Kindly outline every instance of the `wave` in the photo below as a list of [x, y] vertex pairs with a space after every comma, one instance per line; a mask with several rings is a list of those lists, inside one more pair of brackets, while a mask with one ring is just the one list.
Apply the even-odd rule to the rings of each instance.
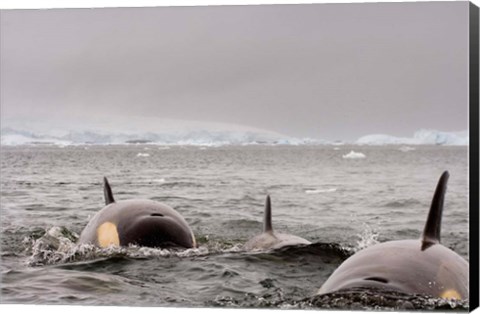
[[[254, 253], [244, 251], [242, 241], [222, 241], [218, 239], [210, 240], [208, 236], [197, 235], [198, 248], [185, 249], [179, 248], [171, 248], [167, 249], [144, 247], [133, 245], [122, 247], [113, 246], [105, 248], [100, 248], [90, 244], [77, 244], [79, 235], [64, 227], [54, 226], [41, 233], [37, 232], [31, 237], [27, 237], [22, 241], [29, 256], [27, 263], [30, 267], [50, 265], [55, 265], [90, 262], [108, 259], [129, 258], [135, 259], [156, 258], [177, 257], [184, 258], [217, 254], [241, 253], [250, 255]], [[351, 249], [335, 243], [314, 243], [310, 245], [290, 246], [266, 252], [257, 252], [253, 254], [259, 258], [266, 255], [285, 256], [308, 255], [334, 256], [340, 262], [351, 255]]]
[[[179, 249], [173, 248], [165, 249], [159, 248], [141, 247], [133, 245], [126, 247], [117, 247], [113, 246], [105, 248], [100, 248], [90, 244], [77, 244], [79, 236], [66, 228], [56, 226], [46, 230], [44, 234], [35, 239], [31, 238], [24, 239], [24, 243], [27, 247], [27, 251], [31, 254], [27, 262], [28, 266], [33, 266], [56, 265], [60, 264], [97, 261], [102, 259], [121, 258], [133, 258], [139, 259], [157, 257], [169, 257], [173, 256], [180, 257], [203, 256], [221, 251], [224, 252], [234, 252], [239, 250], [239, 246], [235, 245], [227, 247], [219, 243], [214, 243], [207, 245], [202, 245], [197, 248], [187, 249]], [[199, 242], [202, 242], [200, 237]]]
[[404, 152], [414, 151], [415, 149], [415, 148], [408, 146], [401, 146], [399, 149], [399, 151]]
[[370, 287], [366, 288], [349, 288], [326, 294], [310, 296], [297, 299], [286, 295], [285, 291], [281, 287], [277, 287], [277, 282], [268, 278], [259, 282], [264, 288], [269, 290], [260, 296], [252, 293], [246, 293], [242, 296], [236, 297], [225, 295], [217, 295], [214, 300], [207, 301], [205, 305], [210, 307], [261, 308], [272, 308], [304, 310], [312, 310], [319, 309], [349, 311], [364, 311], [368, 310], [379, 311], [432, 311], [436, 310], [441, 312], [448, 311], [463, 312], [469, 310], [469, 300], [459, 300], [435, 298], [425, 295], [404, 293], [388, 289], [383, 289]]
[[331, 188], [327, 189], [309, 189], [305, 190], [305, 193], [308, 194], [312, 194], [329, 193], [335, 192], [338, 190], [335, 188]]
[[408, 208], [422, 204], [421, 203], [421, 202], [415, 199], [411, 198], [407, 199], [391, 200], [384, 203], [379, 206], [393, 208]]
[[214, 300], [207, 301], [205, 305], [209, 307], [248, 308], [277, 308], [285, 310], [319, 310], [317, 309], [348, 311], [385, 311], [404, 312], [419, 311], [462, 312], [468, 312], [469, 308], [469, 304], [468, 300], [450, 300], [437, 298], [416, 294], [409, 294], [385, 289], [367, 288], [359, 288], [345, 289], [327, 294], [312, 296], [300, 299], [286, 297], [283, 289], [275, 286], [275, 281], [269, 281], [265, 280], [258, 283], [271, 290], [262, 295], [256, 295], [252, 293], [246, 293], [241, 297], [236, 297], [221, 295], [216, 296]]
[[368, 309], [375, 310], [406, 311], [419, 310], [423, 311], [430, 310], [439, 310], [443, 311], [447, 310], [464, 311], [468, 311], [469, 307], [469, 300], [450, 300], [430, 297], [418, 294], [409, 294], [390, 290], [368, 287], [370, 288], [357, 288], [343, 289], [339, 291], [307, 298], [298, 302], [295, 302], [296, 308], [304, 309], [313, 308], [338, 309], [345, 310], [364, 310]]

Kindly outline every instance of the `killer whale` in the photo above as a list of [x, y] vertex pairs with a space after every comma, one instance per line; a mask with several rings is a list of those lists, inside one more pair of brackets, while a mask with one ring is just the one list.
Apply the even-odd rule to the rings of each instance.
[[82, 232], [79, 239], [80, 244], [90, 243], [103, 248], [110, 246], [127, 246], [131, 244], [141, 246], [165, 248], [168, 247], [177, 247], [192, 248], [196, 247], [196, 241], [193, 233], [185, 219], [176, 211], [172, 208], [166, 205], [155, 201], [143, 199], [135, 199], [131, 200], [115, 201], [108, 179], [104, 177], [104, 189], [105, 207], [95, 214], [95, 216], [91, 219]]
[[446, 170], [439, 179], [433, 198], [423, 233], [420, 239], [414, 240], [401, 240], [386, 242], [369, 247], [356, 253], [343, 262], [322, 285], [317, 294], [324, 294], [350, 288], [376, 288], [407, 293], [413, 293], [448, 299], [468, 299], [469, 295], [468, 287], [469, 273], [469, 263], [456, 253], [440, 244], [440, 238], [441, 222], [445, 195], [449, 174]]
[[244, 244], [243, 248], [247, 251], [256, 251], [263, 250], [278, 249], [282, 247], [303, 244], [307, 245], [312, 243], [300, 237], [288, 234], [274, 232], [272, 225], [271, 204], [271, 200], [269, 195], [267, 195], [266, 199], [264, 215], [264, 222], [263, 233], [257, 235]]

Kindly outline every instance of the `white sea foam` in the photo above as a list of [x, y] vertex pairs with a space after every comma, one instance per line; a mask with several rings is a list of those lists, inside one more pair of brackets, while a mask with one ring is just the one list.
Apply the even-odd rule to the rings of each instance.
[[331, 193], [337, 191], [337, 189], [335, 188], [330, 188], [328, 189], [309, 189], [305, 190], [305, 193], [308, 194], [314, 194], [327, 193]]
[[147, 153], [139, 153], [135, 156], [138, 157], [148, 157], [151, 155]]
[[360, 152], [356, 152], [352, 150], [349, 153], [342, 156], [345, 159], [359, 159], [366, 158], [366, 155]]
[[359, 251], [368, 247], [375, 245], [379, 243], [378, 238], [379, 235], [377, 231], [373, 230], [373, 228], [367, 224], [363, 223], [364, 228], [359, 236], [359, 240], [357, 241], [357, 245], [354, 249], [355, 251]]
[[53, 227], [45, 231], [47, 232], [38, 239], [24, 238], [23, 243], [30, 247], [31, 255], [27, 262], [29, 266], [37, 266], [68, 263], [71, 262], [94, 260], [100, 258], [107, 258], [115, 256], [127, 256], [132, 258], [165, 257], [175, 256], [180, 257], [201, 256], [209, 254], [209, 248], [205, 246], [201, 246], [197, 248], [182, 250], [142, 247], [131, 245], [126, 247], [110, 246], [106, 248], [99, 248], [91, 244], [76, 244], [79, 235], [63, 227]]
[[408, 146], [401, 146], [399, 149], [400, 151], [405, 152], [414, 151], [415, 149], [415, 148]]

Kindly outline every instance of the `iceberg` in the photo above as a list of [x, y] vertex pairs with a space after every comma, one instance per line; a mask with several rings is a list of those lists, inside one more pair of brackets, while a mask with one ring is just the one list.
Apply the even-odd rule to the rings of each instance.
[[446, 132], [434, 130], [422, 129], [414, 133], [413, 137], [410, 138], [406, 137], [399, 137], [383, 134], [374, 134], [361, 137], [354, 143], [361, 145], [444, 145], [465, 146], [469, 144], [469, 135], [468, 131], [452, 132]]
[[469, 135], [468, 131], [452, 132], [444, 132], [433, 130], [419, 130], [414, 135], [414, 139], [424, 144], [445, 145], [452, 145], [465, 146], [469, 144]]
[[345, 159], [359, 159], [366, 158], [366, 155], [362, 153], [358, 152], [354, 152], [352, 149], [348, 154], [341, 156]]

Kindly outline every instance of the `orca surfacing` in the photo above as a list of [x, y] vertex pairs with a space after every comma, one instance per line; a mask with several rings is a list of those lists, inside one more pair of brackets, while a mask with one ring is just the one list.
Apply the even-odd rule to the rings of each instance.
[[266, 200], [264, 216], [264, 224], [263, 233], [256, 236], [251, 239], [244, 245], [244, 249], [248, 251], [256, 251], [263, 250], [278, 249], [283, 247], [303, 244], [307, 245], [312, 243], [300, 237], [288, 234], [274, 232], [272, 227], [271, 204], [270, 196], [266, 196]]
[[421, 239], [392, 241], [378, 244], [360, 251], [349, 258], [340, 265], [320, 288], [318, 295], [351, 288], [377, 288], [408, 293], [413, 293], [448, 299], [468, 299], [469, 295], [468, 289], [469, 285], [469, 264], [458, 254], [440, 244], [440, 228], [445, 195], [449, 174], [446, 170], [440, 178], [433, 198], [425, 227]]
[[170, 247], [177, 247], [192, 248], [196, 247], [195, 237], [188, 224], [182, 216], [172, 208], [166, 205], [155, 201], [139, 199], [119, 201], [115, 201], [108, 180], [104, 177], [104, 194], [106, 206], [101, 210], [92, 218], [83, 231], [80, 236], [79, 243], [89, 243], [94, 244], [100, 247], [136, 245], [142, 246], [163, 248]]

